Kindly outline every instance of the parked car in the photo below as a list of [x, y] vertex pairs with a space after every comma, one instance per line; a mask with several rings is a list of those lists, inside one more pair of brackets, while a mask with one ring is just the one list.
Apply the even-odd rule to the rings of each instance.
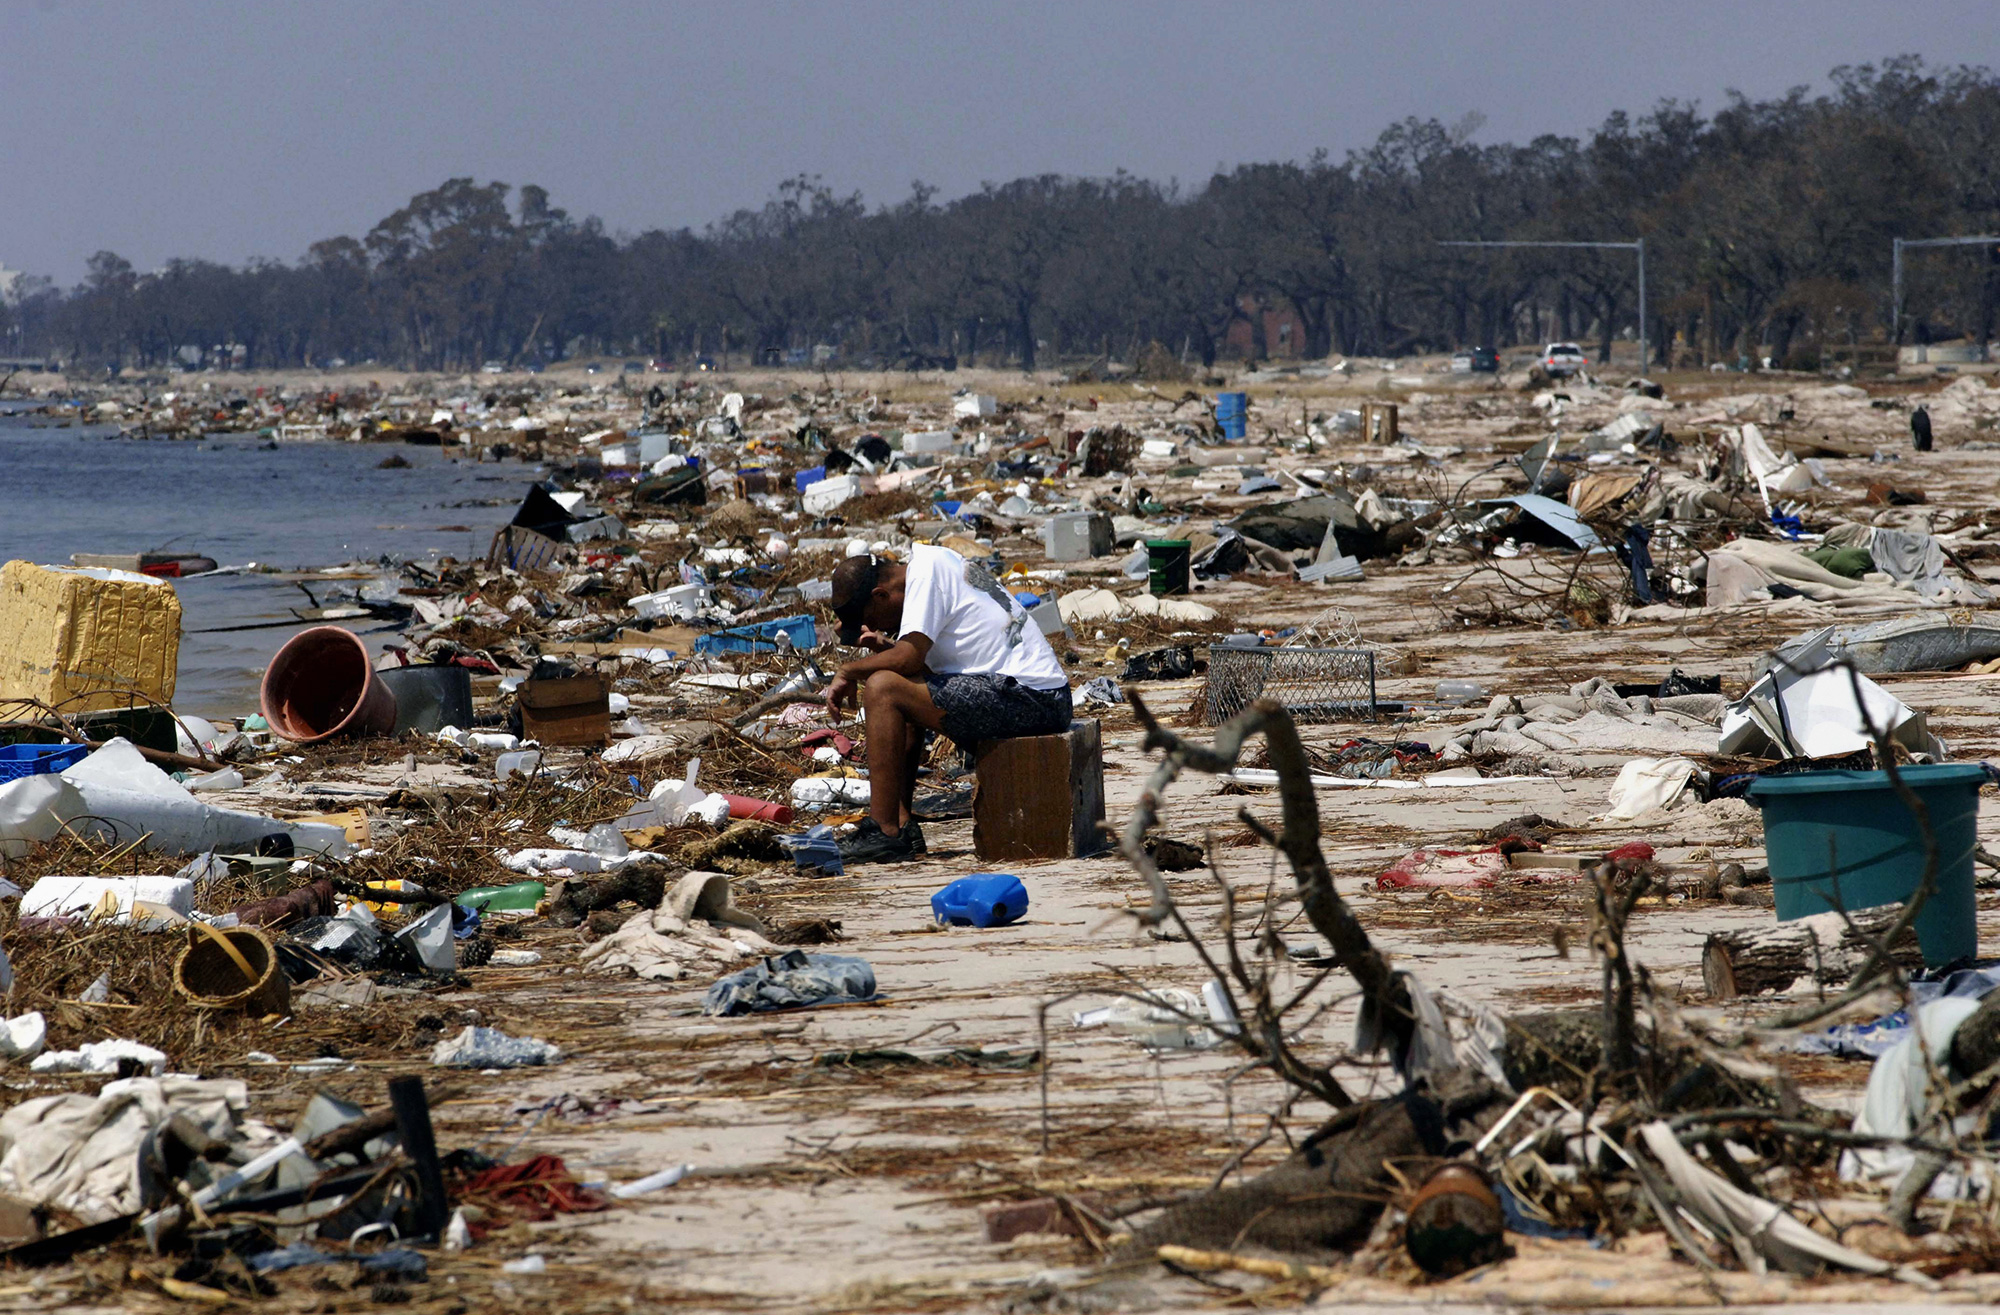
[[1552, 377], [1563, 377], [1582, 372], [1588, 364], [1588, 358], [1577, 344], [1565, 342], [1548, 343], [1538, 364]]
[[497, 375], [505, 372], [505, 366], [502, 361], [490, 360], [482, 364], [481, 372], [490, 375]]
[[641, 362], [635, 361], [627, 361], [622, 368], [622, 373], [627, 374], [635, 374], [642, 373], [645, 367]]
[[1475, 347], [1455, 354], [1450, 366], [1454, 373], [1497, 373], [1501, 365], [1496, 352], [1490, 347]]

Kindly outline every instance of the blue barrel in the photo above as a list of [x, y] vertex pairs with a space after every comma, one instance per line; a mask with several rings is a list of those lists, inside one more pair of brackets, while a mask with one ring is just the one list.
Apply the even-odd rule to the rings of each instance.
[[[1918, 885], [1926, 853], [1918, 824], [1881, 771], [1815, 771], [1761, 778], [1750, 788], [1748, 800], [1761, 809], [1778, 921], [1785, 921], [1844, 908], [1851, 911], [1905, 901]], [[1923, 802], [1938, 855], [1935, 890], [1915, 919], [1914, 928], [1926, 963], [1936, 967], [1978, 954], [1974, 859], [1979, 792], [1986, 775], [1978, 764], [1931, 764], [1900, 767], [1901, 780]]]
[[1229, 392], [1217, 394], [1215, 406], [1215, 417], [1225, 440], [1241, 440], [1247, 436], [1247, 392]]

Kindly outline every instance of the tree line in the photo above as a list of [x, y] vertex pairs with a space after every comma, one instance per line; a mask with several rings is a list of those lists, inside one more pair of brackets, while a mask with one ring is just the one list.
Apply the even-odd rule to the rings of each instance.
[[[1241, 165], [1190, 188], [1128, 176], [1019, 178], [948, 201], [920, 183], [899, 203], [875, 206], [808, 176], [782, 183], [768, 202], [705, 227], [621, 235], [556, 207], [544, 188], [456, 178], [416, 197], [361, 236], [324, 239], [294, 263], [175, 260], [149, 274], [103, 251], [73, 289], [33, 280], [0, 310], [0, 356], [40, 353], [97, 367], [217, 363], [263, 368], [369, 361], [431, 371], [516, 366], [603, 354], [764, 362], [836, 357], [843, 364], [923, 366], [961, 361], [1026, 366], [1153, 353], [1208, 365], [1224, 355], [1381, 356], [1555, 338], [1584, 340], [1600, 357], [1639, 328], [1635, 262], [1628, 251], [1452, 249], [1443, 240], [1646, 241], [1649, 339], [1656, 364], [1758, 361], [1810, 369], [1845, 347], [1993, 333], [2000, 282], [2000, 245], [1912, 252], [1900, 322], [1889, 304], [1891, 239], [2000, 233], [2000, 79], [1984, 68], [1934, 66], [1907, 56], [1832, 70], [1827, 88], [1756, 101], [1734, 94], [1714, 114], [1671, 100], [1638, 117], [1618, 111], [1585, 137], [1543, 136], [1525, 144], [1477, 145], [1478, 122], [1402, 121], [1348, 156]], [[1268, 341], [1269, 310], [1298, 331], [1283, 343]]]

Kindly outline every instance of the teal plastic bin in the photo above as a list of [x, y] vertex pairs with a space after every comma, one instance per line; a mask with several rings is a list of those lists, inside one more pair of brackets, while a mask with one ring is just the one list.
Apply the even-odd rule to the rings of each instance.
[[[1763, 778], [1751, 785], [1749, 800], [1761, 809], [1778, 920], [1789, 921], [1844, 906], [1849, 911], [1906, 901], [1921, 879], [1926, 851], [1914, 816], [1903, 804], [1883, 771], [1822, 771]], [[1936, 890], [1915, 919], [1915, 929], [1926, 963], [1937, 967], [1978, 953], [1974, 868], [1980, 788], [1988, 778], [1976, 764], [1935, 764], [1901, 767], [1898, 774], [1923, 802], [1938, 849]]]

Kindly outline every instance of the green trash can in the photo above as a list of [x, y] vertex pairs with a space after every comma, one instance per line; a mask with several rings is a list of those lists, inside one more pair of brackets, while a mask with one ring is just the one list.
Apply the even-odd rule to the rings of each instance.
[[[1786, 921], [1830, 911], [1837, 905], [1850, 911], [1906, 901], [1921, 879], [1926, 852], [1916, 821], [1882, 771], [1817, 771], [1762, 778], [1750, 786], [1749, 801], [1761, 809], [1778, 920]], [[1935, 967], [1978, 955], [1974, 868], [1980, 788], [1988, 778], [1977, 764], [1932, 764], [1901, 767], [1898, 774], [1923, 803], [1938, 850], [1935, 890], [1915, 919], [1915, 929], [1926, 963]]]
[[1149, 570], [1149, 591], [1155, 596], [1181, 595], [1190, 593], [1191, 542], [1187, 540], [1163, 540], [1146, 540]]

